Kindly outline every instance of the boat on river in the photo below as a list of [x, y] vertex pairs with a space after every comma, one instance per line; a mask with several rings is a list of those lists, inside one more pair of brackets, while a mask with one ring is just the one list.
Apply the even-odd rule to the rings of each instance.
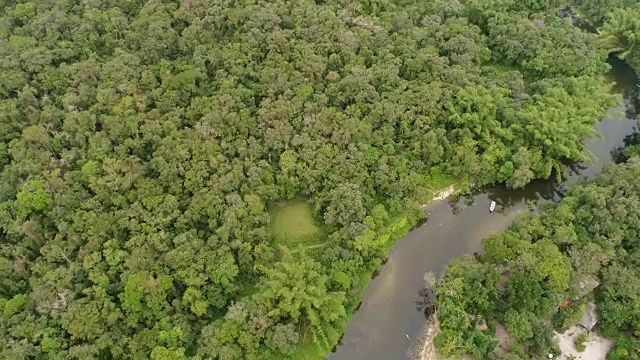
[[496, 203], [495, 201], [491, 201], [490, 207], [489, 209], [491, 213], [495, 210]]

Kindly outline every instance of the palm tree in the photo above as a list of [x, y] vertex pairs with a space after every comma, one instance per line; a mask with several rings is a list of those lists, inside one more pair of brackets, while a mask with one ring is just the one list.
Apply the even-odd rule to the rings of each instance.
[[640, 40], [640, 11], [633, 9], [619, 9], [611, 13], [608, 21], [605, 23], [599, 32], [600, 41], [605, 48], [616, 53], [621, 60], [628, 60], [633, 61], [634, 54], [638, 49], [638, 43]]

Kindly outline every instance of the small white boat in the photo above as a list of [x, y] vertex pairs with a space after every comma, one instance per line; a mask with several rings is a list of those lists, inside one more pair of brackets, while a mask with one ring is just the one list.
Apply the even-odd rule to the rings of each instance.
[[491, 213], [495, 210], [496, 203], [495, 201], [491, 201], [490, 207], [489, 209]]

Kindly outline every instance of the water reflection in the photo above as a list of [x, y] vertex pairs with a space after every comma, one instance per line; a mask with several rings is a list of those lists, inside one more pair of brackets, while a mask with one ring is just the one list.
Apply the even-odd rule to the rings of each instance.
[[590, 152], [591, 157], [590, 161], [585, 163], [581, 162], [577, 162], [566, 164], [568, 171], [569, 172], [568, 177], [575, 176], [581, 176], [583, 171], [589, 168], [588, 164], [594, 162], [598, 161], [597, 157], [591, 153]]
[[622, 94], [623, 102], [626, 112], [626, 117], [630, 119], [635, 119], [637, 114], [636, 110], [638, 104], [637, 102], [638, 98], [639, 86], [637, 77], [634, 71], [622, 61], [618, 59], [615, 55], [610, 55], [607, 62], [612, 66], [612, 70], [607, 74], [607, 78], [614, 83], [612, 90], [615, 93]]
[[415, 301], [416, 306], [416, 310], [423, 313], [426, 319], [427, 318], [432, 315], [435, 310], [435, 294], [432, 289], [427, 287], [424, 287], [419, 290], [418, 295], [418, 300]]
[[[486, 197], [486, 204], [477, 204], [481, 207], [486, 205], [488, 213], [489, 202], [496, 201], [496, 207], [493, 213], [506, 214], [512, 207], [525, 203], [531, 211], [535, 211], [537, 205], [541, 200], [545, 202], [557, 201], [564, 196], [566, 187], [564, 183], [557, 184], [552, 180], [535, 180], [523, 188], [513, 189], [507, 187], [503, 184], [478, 188], [473, 190], [470, 194], [457, 196], [450, 200], [449, 205], [452, 214], [457, 215], [461, 213], [465, 208], [476, 205], [479, 196]], [[579, 165], [570, 171], [579, 170]]]
[[611, 151], [611, 155], [615, 163], [619, 163], [626, 162], [628, 159], [629, 155], [625, 152], [625, 148], [632, 146], [640, 145], [640, 134], [636, 129], [634, 133], [626, 136], [623, 141], [624, 145], [616, 147]]

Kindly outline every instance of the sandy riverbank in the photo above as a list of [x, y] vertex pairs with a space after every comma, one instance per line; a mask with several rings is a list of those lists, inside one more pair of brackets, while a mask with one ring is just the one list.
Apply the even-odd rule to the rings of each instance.
[[435, 194], [431, 201], [427, 203], [422, 205], [423, 208], [428, 206], [434, 203], [439, 201], [444, 200], [453, 195], [457, 192], [454, 185], [452, 185], [448, 187]]
[[412, 357], [415, 360], [440, 360], [440, 358], [433, 342], [440, 330], [438, 322], [435, 316], [431, 316], [426, 322], [420, 334], [416, 344], [416, 350]]

